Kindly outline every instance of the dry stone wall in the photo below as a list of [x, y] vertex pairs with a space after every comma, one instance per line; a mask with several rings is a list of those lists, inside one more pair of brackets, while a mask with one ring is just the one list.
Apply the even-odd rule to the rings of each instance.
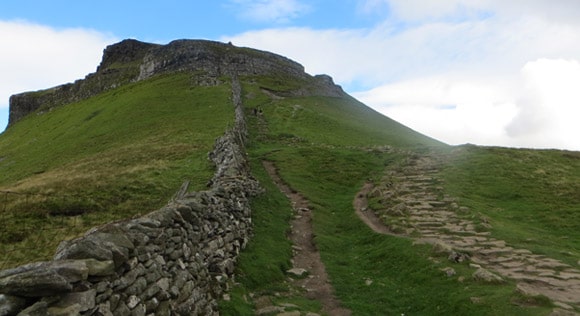
[[239, 83], [234, 75], [232, 86], [234, 103], [236, 107], [235, 126], [217, 140], [214, 149], [209, 155], [216, 165], [216, 172], [210, 183], [210, 189], [198, 192], [182, 193], [164, 207], [140, 218], [107, 224], [93, 229], [80, 238], [61, 242], [52, 261], [33, 263], [0, 272], [0, 316], [7, 315], [217, 315], [217, 300], [227, 288], [227, 280], [233, 276], [235, 262], [240, 251], [247, 244], [251, 234], [251, 212], [248, 198], [261, 192], [259, 184], [251, 177], [244, 149], [246, 130], [240, 94], [241, 90]]

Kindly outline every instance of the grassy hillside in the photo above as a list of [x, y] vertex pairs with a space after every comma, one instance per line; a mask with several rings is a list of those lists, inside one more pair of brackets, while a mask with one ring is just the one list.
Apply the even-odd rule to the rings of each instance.
[[[514, 282], [492, 285], [474, 281], [467, 263], [454, 265], [458, 275], [451, 279], [440, 270], [447, 266], [447, 257], [433, 252], [430, 246], [412, 244], [411, 239], [375, 234], [356, 217], [352, 204], [353, 198], [366, 180], [378, 180], [386, 170], [397, 168], [409, 154], [434, 151], [448, 158], [441, 171], [445, 192], [471, 208], [475, 219], [489, 217], [493, 236], [523, 248], [549, 255], [575, 265], [580, 255], [577, 223], [580, 203], [580, 160], [578, 153], [472, 147], [450, 147], [411, 130], [381, 115], [350, 97], [307, 96], [309, 80], [262, 76], [241, 78], [250, 134], [248, 152], [254, 173], [267, 192], [253, 200], [254, 239], [241, 256], [230, 300], [221, 302], [222, 315], [253, 315], [260, 297], [267, 297], [276, 303], [292, 303], [294, 310], [320, 312], [320, 303], [305, 298], [303, 290], [289, 285], [285, 271], [291, 267], [292, 246], [288, 238], [291, 204], [272, 182], [262, 166], [262, 160], [274, 161], [283, 180], [310, 201], [314, 214], [313, 223], [316, 242], [338, 298], [355, 315], [547, 315], [552, 307], [545, 299], [524, 297], [516, 291]], [[0, 216], [5, 228], [0, 235], [0, 253], [8, 254], [0, 264], [5, 267], [50, 257], [59, 240], [75, 236], [98, 224], [147, 212], [165, 203], [186, 179], [192, 180], [193, 189], [201, 189], [214, 172], [206, 157], [214, 141], [233, 120], [230, 86], [223, 77], [224, 84], [211, 87], [192, 86], [191, 73], [155, 76], [143, 82], [126, 85], [81, 102], [58, 108], [49, 113], [31, 115], [0, 135], [0, 190], [20, 193], [0, 193]]]
[[245, 85], [246, 105], [263, 109], [263, 116], [254, 116], [252, 110], [248, 110], [252, 137], [250, 151], [255, 173], [269, 192], [254, 203], [256, 235], [250, 247], [243, 253], [238, 272], [240, 285], [234, 288], [232, 300], [221, 303], [225, 315], [252, 315], [252, 307], [260, 307], [265, 296], [278, 305], [293, 304], [300, 312], [320, 312], [321, 307], [314, 302], [304, 299], [304, 291], [291, 286], [284, 271], [290, 267], [291, 249], [284, 232], [289, 230], [289, 202], [273, 185], [259, 162], [263, 160], [275, 161], [283, 180], [310, 200], [314, 210], [315, 239], [338, 297], [356, 315], [544, 315], [550, 312], [549, 304], [541, 298], [524, 297], [515, 291], [515, 283], [508, 282], [497, 286], [473, 281], [473, 269], [466, 264], [454, 266], [459, 277], [449, 278], [440, 270], [448, 265], [446, 254], [434, 261], [439, 255], [433, 252], [430, 247], [413, 245], [411, 240], [375, 234], [357, 218], [353, 211], [352, 200], [367, 179], [378, 179], [385, 169], [396, 168], [410, 152], [420, 153], [427, 150], [449, 152], [451, 148], [414, 132], [376, 113], [352, 99], [288, 97], [281, 99], [260, 91], [260, 81]]
[[454, 196], [459, 197], [462, 203], [476, 210], [489, 219], [493, 234], [515, 246], [531, 250], [535, 253], [542, 254], [558, 259], [573, 266], [577, 266], [580, 255], [580, 153], [555, 150], [536, 150], [467, 146], [462, 146], [453, 150], [444, 172], [447, 192]]
[[4, 227], [0, 237], [0, 253], [11, 253], [4, 266], [48, 258], [52, 255], [59, 240], [73, 237], [95, 225], [151, 211], [167, 202], [185, 180], [190, 180], [193, 188], [203, 188], [214, 172], [206, 155], [212, 148], [214, 140], [233, 122], [233, 109], [230, 99], [231, 90], [228, 83], [212, 87], [192, 86], [190, 74], [176, 74], [156, 77], [149, 80], [124, 86], [81, 102], [57, 108], [50, 113], [29, 116], [0, 135], [0, 190], [20, 193], [0, 193], [0, 214]]
[[327, 146], [383, 146], [387, 145], [402, 148], [433, 146], [441, 146], [441, 143], [418, 133], [382, 115], [354, 99], [347, 96], [341, 98], [331, 97], [310, 96], [306, 97], [272, 97], [270, 93], [265, 93], [263, 88], [283, 96], [287, 90], [300, 86], [301, 82], [296, 82], [289, 78], [278, 78], [274, 80], [270, 78], [258, 77], [248, 82], [244, 87], [246, 95], [246, 107], [263, 109], [263, 121], [256, 123], [259, 133], [258, 140], [264, 142], [297, 142], [304, 144]]

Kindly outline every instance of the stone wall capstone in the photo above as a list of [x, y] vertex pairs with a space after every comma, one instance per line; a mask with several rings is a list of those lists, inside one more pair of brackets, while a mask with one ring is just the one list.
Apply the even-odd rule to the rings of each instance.
[[232, 96], [236, 108], [235, 125], [216, 141], [214, 150], [208, 155], [217, 167], [208, 190], [181, 194], [162, 208], [139, 218], [107, 224], [90, 230], [83, 236], [60, 244], [52, 261], [31, 263], [12, 269], [0, 271], [0, 315], [218, 315], [217, 300], [227, 288], [227, 280], [233, 276], [235, 263], [240, 250], [246, 246], [251, 235], [251, 212], [249, 202], [249, 197], [262, 193], [259, 183], [251, 177], [244, 149], [244, 143], [247, 132], [242, 108], [240, 85], [235, 74], [232, 78]]

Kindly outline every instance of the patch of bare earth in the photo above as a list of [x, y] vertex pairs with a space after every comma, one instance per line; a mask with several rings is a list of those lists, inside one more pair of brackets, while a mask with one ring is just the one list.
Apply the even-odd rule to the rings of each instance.
[[[517, 290], [527, 296], [543, 295], [551, 299], [555, 305], [554, 315], [577, 315], [574, 310], [580, 308], [580, 270], [558, 260], [535, 254], [526, 249], [518, 249], [508, 246], [505, 241], [491, 237], [489, 232], [482, 228], [491, 227], [490, 223], [482, 216], [479, 226], [467, 218], [466, 214], [474, 214], [468, 208], [459, 206], [453, 198], [443, 195], [438, 169], [444, 158], [436, 155], [409, 156], [405, 165], [398, 170], [388, 171], [377, 185], [366, 183], [352, 201], [357, 214], [371, 229], [377, 233], [411, 237], [418, 243], [431, 243], [439, 251], [448, 252], [451, 263], [470, 259], [471, 266], [477, 269], [473, 276], [476, 280], [481, 277], [490, 282], [500, 282], [505, 278], [514, 279], [517, 284]], [[368, 196], [377, 199], [384, 205], [380, 209], [368, 210]]]
[[371, 191], [374, 187], [373, 183], [367, 182], [357, 194], [353, 202], [353, 206], [358, 217], [370, 228], [375, 232], [380, 234], [397, 235], [388, 228], [375, 213], [373, 210], [368, 208], [368, 201], [367, 196]]
[[322, 304], [324, 312], [330, 315], [352, 315], [351, 311], [341, 306], [340, 302], [335, 296], [319, 252], [315, 244], [312, 225], [312, 211], [307, 200], [299, 193], [289, 187], [280, 177], [274, 164], [269, 161], [263, 161], [263, 164], [268, 173], [281, 192], [285, 194], [291, 202], [294, 212], [294, 217], [291, 223], [291, 230], [289, 237], [293, 244], [293, 256], [292, 260], [293, 268], [288, 272], [293, 276], [292, 281], [294, 285], [304, 289], [307, 298], [317, 300]]

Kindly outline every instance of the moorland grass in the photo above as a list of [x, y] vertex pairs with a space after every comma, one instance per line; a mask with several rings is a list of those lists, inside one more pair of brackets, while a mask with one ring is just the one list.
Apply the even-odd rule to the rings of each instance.
[[453, 150], [443, 172], [447, 193], [460, 199], [461, 203], [471, 208], [475, 217], [481, 214], [489, 219], [494, 236], [507, 241], [511, 246], [531, 250], [535, 253], [544, 254], [563, 261], [575, 267], [580, 256], [580, 154], [576, 152], [553, 150], [537, 150], [489, 147], [461, 146]]
[[0, 239], [0, 253], [11, 254], [2, 259], [4, 268], [30, 261], [51, 258], [57, 242], [80, 234], [92, 227], [114, 220], [124, 219], [151, 211], [167, 202], [185, 180], [191, 180], [191, 189], [203, 189], [213, 173], [213, 167], [206, 157], [214, 142], [233, 121], [233, 107], [230, 100], [231, 91], [228, 83], [211, 87], [192, 86], [190, 74], [182, 73], [155, 77], [142, 82], [126, 85], [83, 101], [56, 108], [49, 113], [33, 113], [0, 135], [0, 190], [26, 194], [5, 194], [1, 196], [3, 229]]
[[[268, 130], [266, 134], [255, 135], [260, 141], [281, 142], [300, 142], [306, 144], [329, 146], [353, 146], [366, 147], [387, 145], [399, 148], [407, 148], [431, 146], [443, 146], [442, 143], [416, 132], [401, 124], [382, 115], [350, 97], [324, 97], [320, 96], [298, 97], [291, 97], [272, 99], [260, 91], [261, 81], [258, 80], [244, 84], [245, 104], [248, 109], [259, 108], [264, 112], [259, 118], [267, 126]], [[287, 81], [285, 85], [291, 85]]]

